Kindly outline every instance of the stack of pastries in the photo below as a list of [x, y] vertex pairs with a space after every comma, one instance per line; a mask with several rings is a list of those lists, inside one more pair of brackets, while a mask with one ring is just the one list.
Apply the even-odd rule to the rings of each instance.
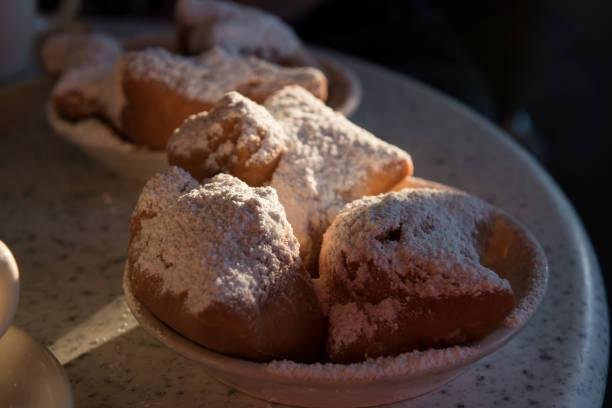
[[126, 275], [133, 295], [164, 323], [203, 346], [225, 354], [258, 361], [287, 360], [348, 363], [415, 350], [463, 344], [480, 339], [499, 326], [514, 307], [514, 297], [510, 283], [480, 262], [495, 211], [491, 206], [477, 198], [458, 191], [420, 182], [412, 177], [413, 167], [409, 153], [385, 142], [336, 113], [305, 89], [291, 84], [273, 93], [260, 104], [235, 91], [224, 95], [210, 110], [193, 115], [177, 128], [166, 145], [170, 169], [152, 178], [145, 186], [133, 214]]
[[255, 361], [287, 360], [349, 363], [416, 350], [464, 344], [480, 339], [498, 327], [516, 305], [510, 283], [481, 262], [496, 210], [484, 201], [459, 191], [413, 178], [413, 161], [407, 152], [382, 140], [326, 106], [327, 81], [293, 32], [282, 21], [252, 8], [216, 1], [182, 0], [176, 5], [177, 41], [172, 47], [126, 51], [112, 38], [96, 33], [65, 33], [49, 38], [41, 48], [45, 69], [58, 78], [52, 93], [53, 120], [76, 122], [95, 118], [127, 141], [166, 152], [170, 169], [151, 178], [145, 185], [132, 216], [125, 278], [133, 295], [159, 319], [189, 339], [217, 352]]
[[92, 32], [65, 32], [50, 36], [42, 43], [40, 54], [43, 68], [57, 79], [52, 91], [50, 120], [53, 127], [59, 130], [69, 124], [93, 119], [103, 126], [110, 129], [116, 137], [150, 149], [163, 150], [173, 130], [192, 114], [210, 109], [219, 98], [229, 91], [237, 91], [251, 99], [260, 103], [277, 90], [292, 84], [302, 86], [323, 102], [327, 99], [328, 85], [326, 77], [289, 27], [277, 18], [252, 8], [219, 1], [182, 0], [177, 3], [176, 12], [177, 34], [172, 42], [127, 51], [118, 40], [104, 34]]

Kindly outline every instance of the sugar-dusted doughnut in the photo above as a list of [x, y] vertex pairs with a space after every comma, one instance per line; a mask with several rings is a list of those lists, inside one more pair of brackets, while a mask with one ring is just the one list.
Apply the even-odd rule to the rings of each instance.
[[98, 117], [118, 128], [120, 124], [120, 113], [123, 107], [123, 99], [120, 80], [118, 63], [122, 50], [120, 45], [114, 38], [98, 33], [67, 32], [53, 35], [45, 40], [41, 48], [41, 58], [44, 69], [48, 72], [59, 77], [52, 91], [52, 105], [60, 117], [73, 121], [93, 117]]
[[167, 171], [152, 178], [145, 186], [133, 214], [128, 252], [128, 278], [135, 297], [162, 321], [189, 339], [218, 352], [259, 361], [287, 358], [302, 361], [318, 356], [325, 341], [325, 322], [310, 278], [302, 266], [297, 242], [274, 190], [268, 187], [253, 188], [231, 175], [220, 174], [201, 185], [186, 172], [176, 167], [172, 167]]
[[208, 112], [203, 112], [189, 117], [180, 127], [175, 130], [166, 147], [169, 164], [179, 166], [190, 172], [198, 181], [221, 172], [232, 174], [252, 186], [258, 186], [270, 180], [281, 156], [288, 148], [289, 140], [283, 128], [268, 112], [264, 107], [235, 92], [229, 92]]
[[277, 121], [282, 124], [287, 134], [295, 138], [295, 143], [281, 159], [270, 183], [278, 192], [279, 198], [286, 210], [288, 218], [300, 243], [302, 258], [314, 276], [318, 265], [318, 253], [322, 235], [340, 209], [348, 202], [367, 195], [373, 195], [388, 191], [401, 180], [412, 173], [413, 166], [410, 156], [401, 149], [379, 139], [369, 132], [352, 123], [345, 117], [329, 108], [310, 94], [297, 86], [288, 86], [271, 96], [264, 104]]
[[235, 90], [256, 101], [262, 101], [275, 91], [289, 84], [298, 84], [312, 92], [319, 98], [325, 99], [327, 95], [327, 85], [325, 77], [320, 71], [314, 68], [283, 68], [252, 57], [244, 57], [216, 48], [196, 57], [183, 57], [158, 48], [151, 48], [139, 51], [125, 53], [123, 68], [123, 89], [126, 101], [122, 116], [122, 125], [126, 134], [136, 142], [160, 149], [164, 148], [173, 131], [190, 115], [210, 109], [227, 92]]
[[509, 283], [480, 262], [494, 215], [494, 208], [479, 199], [458, 191], [426, 188], [412, 189], [408, 188], [401, 191], [360, 199], [346, 206], [337, 216], [324, 236], [320, 257], [320, 277], [317, 284], [325, 310], [329, 317], [328, 355], [334, 362], [354, 362], [370, 357], [392, 355], [413, 350], [449, 346], [480, 339], [498, 326], [514, 307], [514, 295]]
[[290, 27], [276, 16], [251, 7], [228, 2], [195, 0], [179, 0], [176, 5], [175, 14], [179, 41], [185, 51], [194, 54], [209, 50], [214, 46], [218, 46], [247, 55], [254, 55], [266, 60], [284, 65], [301, 66], [312, 66], [316, 65], [313, 60], [305, 50], [300, 40]]

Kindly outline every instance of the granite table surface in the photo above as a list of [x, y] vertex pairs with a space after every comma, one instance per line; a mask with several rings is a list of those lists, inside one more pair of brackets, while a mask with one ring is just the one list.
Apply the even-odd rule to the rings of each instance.
[[[122, 297], [121, 278], [126, 255], [129, 217], [143, 184], [116, 176], [53, 134], [46, 123], [44, 110], [51, 84], [40, 80], [0, 90], [0, 237], [13, 251], [21, 269], [22, 297], [15, 323], [51, 349], [66, 369], [78, 407], [257, 407], [276, 406], [250, 397], [215, 381], [198, 365], [167, 349], [138, 327]], [[414, 158], [417, 175], [450, 184], [480, 196], [510, 212], [531, 229], [544, 248], [550, 264], [550, 283], [543, 304], [525, 329], [501, 350], [479, 362], [456, 380], [427, 395], [392, 405], [399, 407], [600, 407], [606, 380], [608, 356], [608, 314], [601, 275], [589, 241], [575, 213], [549, 176], [504, 134], [457, 103], [407, 78], [354, 59], [336, 56], [359, 76], [363, 86], [363, 102], [352, 119], [377, 135], [408, 150]]]

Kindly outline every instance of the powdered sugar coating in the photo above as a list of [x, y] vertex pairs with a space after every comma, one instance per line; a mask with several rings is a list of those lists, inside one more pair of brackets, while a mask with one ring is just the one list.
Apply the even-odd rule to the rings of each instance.
[[548, 268], [546, 257], [542, 249], [537, 243], [533, 237], [524, 237], [524, 239], [532, 239], [533, 263], [532, 268], [533, 270], [529, 277], [528, 285], [528, 289], [524, 295], [519, 299], [516, 306], [512, 312], [508, 315], [504, 321], [505, 326], [511, 328], [518, 328], [524, 325], [534, 313], [543, 298], [546, 291], [547, 281], [547, 276], [546, 272]]
[[395, 299], [391, 298], [387, 298], [377, 304], [367, 303], [359, 304], [352, 302], [334, 305], [330, 308], [329, 315], [329, 329], [330, 331], [328, 339], [333, 343], [329, 346], [333, 349], [338, 349], [349, 345], [356, 342], [361, 338], [371, 339], [376, 335], [378, 330], [382, 327], [392, 331], [398, 329], [397, 317], [401, 307], [400, 303]]
[[298, 83], [326, 97], [326, 81], [324, 75], [316, 68], [287, 68], [279, 67], [253, 57], [245, 57], [228, 52], [218, 47], [216, 47], [196, 57], [183, 57], [159, 48], [149, 48], [144, 50], [126, 53], [124, 57], [125, 64], [124, 73], [131, 78], [157, 81], [182, 94], [188, 99], [213, 104], [222, 97], [225, 93], [247, 87], [249, 96], [260, 95], [266, 96], [288, 84]]
[[368, 359], [360, 363], [344, 364], [321, 363], [311, 364], [303, 364], [285, 360], [273, 362], [266, 364], [266, 371], [281, 377], [306, 380], [341, 381], [367, 381], [402, 376], [416, 376], [445, 369], [450, 366], [458, 366], [468, 361], [478, 354], [479, 350], [474, 347], [460, 347], [456, 346], [443, 349], [431, 349], [423, 351], [413, 351], [390, 357], [381, 357], [374, 359]]
[[302, 47], [301, 42], [290, 27], [275, 16], [250, 7], [228, 2], [193, 0], [180, 0], [177, 4], [175, 14], [176, 19], [179, 25], [188, 27], [190, 31], [188, 35], [187, 46], [191, 52], [201, 52], [217, 45], [228, 50], [248, 54], [255, 54], [267, 60], [289, 59], [299, 53]]
[[[188, 118], [180, 127], [176, 129], [169, 141], [166, 148], [169, 155], [187, 160], [195, 154], [208, 157], [202, 167], [210, 174], [228, 171], [227, 164], [237, 164], [240, 156], [249, 155], [244, 164], [246, 168], [255, 165], [265, 165], [277, 159], [287, 148], [289, 141], [287, 136], [282, 128], [270, 115], [265, 108], [236, 92], [230, 92], [219, 101], [211, 111], [199, 113]], [[232, 126], [231, 130], [225, 129], [223, 123]]]
[[236, 178], [225, 174], [218, 175], [200, 187], [186, 172], [172, 167], [168, 172], [151, 180], [146, 186], [135, 210], [135, 214], [148, 214], [140, 220], [140, 232], [133, 235], [129, 251], [134, 254], [132, 268], [151, 278], [161, 278], [162, 290], [176, 296], [186, 294], [184, 304], [187, 312], [196, 315], [213, 303], [221, 303], [236, 310], [257, 308], [266, 298], [272, 289], [282, 286], [286, 272], [300, 266], [299, 248], [274, 190], [268, 187], [252, 188]]
[[317, 250], [318, 244], [323, 233], [338, 212], [346, 203], [370, 193], [374, 175], [388, 168], [390, 173], [394, 171], [403, 176], [410, 172], [411, 158], [406, 152], [377, 138], [372, 134], [352, 123], [342, 115], [329, 108], [300, 87], [287, 86], [266, 101], [265, 106], [283, 126], [287, 134], [294, 136], [294, 143], [281, 160], [270, 183], [277, 191], [305, 255]]
[[171, 167], [165, 172], [154, 175], [145, 185], [138, 199], [134, 212], [137, 216], [147, 218], [157, 216], [177, 201], [180, 196], [200, 187], [199, 183], [185, 171], [177, 167]]
[[[476, 295], [490, 292], [511, 290], [509, 282], [481, 264], [482, 235], [492, 217], [492, 208], [480, 199], [458, 191], [429, 189], [410, 189], [355, 201], [345, 207], [325, 234], [325, 255], [321, 255], [320, 284], [326, 305], [342, 303], [344, 296], [349, 300], [364, 299], [371, 301], [379, 301], [391, 296], [402, 298], [437, 298], [456, 295]], [[385, 289], [378, 292], [371, 288], [375, 285]]]

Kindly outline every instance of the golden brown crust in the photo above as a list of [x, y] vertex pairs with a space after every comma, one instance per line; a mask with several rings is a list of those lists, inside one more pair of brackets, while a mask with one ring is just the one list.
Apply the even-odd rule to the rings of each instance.
[[152, 279], [131, 269], [128, 276], [135, 296], [141, 302], [158, 318], [176, 331], [211, 350], [255, 361], [269, 361], [275, 359], [290, 359], [296, 361], [313, 361], [322, 356], [326, 332], [325, 321], [313, 291], [311, 282], [305, 271], [295, 274], [281, 293], [272, 293], [269, 301], [263, 304], [258, 314], [247, 310], [237, 311], [220, 303], [213, 304], [196, 316], [185, 312], [183, 297], [161, 292], [161, 283], [159, 279]]
[[123, 88], [126, 102], [122, 115], [122, 125], [124, 131], [134, 142], [158, 149], [164, 149], [168, 140], [175, 128], [179, 127], [186, 118], [193, 114], [210, 109], [212, 105], [195, 100], [188, 99], [185, 95], [172, 89], [163, 83], [152, 79], [139, 79], [126, 74], [123, 79]]
[[52, 104], [55, 110], [61, 117], [71, 121], [76, 121], [81, 119], [93, 117], [102, 114], [102, 108], [100, 102], [94, 98], [89, 98], [81, 92], [77, 90], [71, 90], [62, 94], [52, 95]]
[[[221, 126], [222, 131], [214, 137], [210, 138], [209, 146], [212, 151], [206, 151], [199, 149], [194, 149], [186, 156], [175, 154], [172, 150], [168, 149], [168, 160], [169, 164], [178, 166], [188, 171], [194, 178], [201, 180], [213, 176], [219, 172], [216, 168], [211, 168], [205, 165], [212, 152], [215, 152], [222, 144], [230, 142], [235, 144], [241, 133], [241, 121], [237, 118], [218, 121], [216, 123]], [[239, 178], [251, 186], [260, 186], [269, 180], [280, 159], [280, 154], [276, 157], [272, 158], [269, 162], [249, 164], [248, 160], [254, 152], [237, 148], [231, 155], [219, 157], [215, 162], [216, 166]], [[181, 131], [179, 127], [176, 131]]]
[[420, 188], [430, 188], [448, 190], [456, 190], [449, 186], [429, 180], [413, 176], [412, 177], [412, 170], [407, 176], [402, 179], [388, 191], [400, 191], [406, 188], [411, 188], [415, 189]]
[[195, 179], [202, 180], [221, 172], [226, 172], [239, 178], [252, 186], [259, 186], [270, 180], [272, 174], [288, 145], [288, 138], [281, 126], [270, 115], [265, 109], [236, 92], [230, 92], [223, 97], [210, 111], [189, 117], [173, 134], [166, 147], [169, 163], [186, 169]]

